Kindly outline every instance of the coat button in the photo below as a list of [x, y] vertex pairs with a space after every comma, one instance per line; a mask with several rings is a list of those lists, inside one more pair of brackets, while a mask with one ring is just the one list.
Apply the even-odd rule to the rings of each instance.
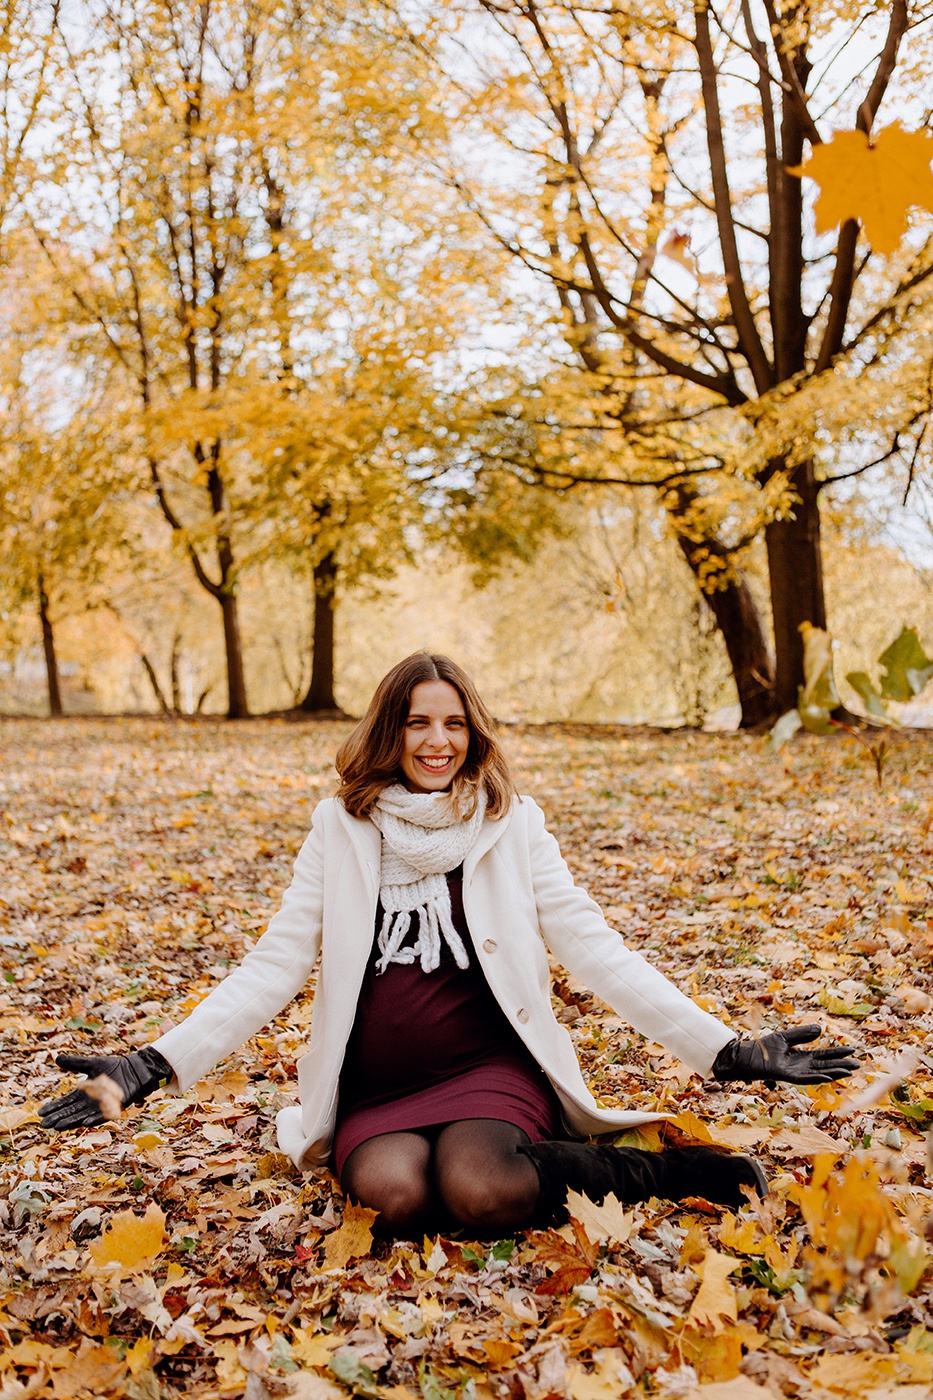
[[483, 950], [488, 953], [493, 953], [497, 948], [497, 944], [495, 940], [491, 939], [486, 939], [483, 944]]
[[517, 1020], [523, 1024], [527, 1023], [529, 1019], [529, 1014], [526, 1009], [522, 1008], [517, 1013]]

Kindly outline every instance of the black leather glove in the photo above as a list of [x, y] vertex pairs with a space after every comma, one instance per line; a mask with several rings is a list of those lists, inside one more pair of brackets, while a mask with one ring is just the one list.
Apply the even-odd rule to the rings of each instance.
[[[126, 1055], [89, 1057], [62, 1054], [55, 1058], [60, 1069], [75, 1073], [84, 1073], [90, 1079], [104, 1074], [118, 1086], [122, 1097], [122, 1106], [139, 1103], [174, 1077], [174, 1070], [159, 1052], [149, 1046]], [[44, 1128], [58, 1130], [95, 1126], [105, 1121], [100, 1103], [79, 1087], [62, 1097], [43, 1104], [38, 1111]]]
[[820, 1084], [847, 1077], [861, 1068], [861, 1062], [851, 1055], [847, 1047], [831, 1046], [814, 1050], [794, 1050], [794, 1046], [817, 1039], [822, 1032], [819, 1024], [809, 1024], [784, 1031], [769, 1032], [756, 1039], [735, 1039], [720, 1050], [712, 1066], [712, 1075], [719, 1081], [781, 1081], [802, 1084]]

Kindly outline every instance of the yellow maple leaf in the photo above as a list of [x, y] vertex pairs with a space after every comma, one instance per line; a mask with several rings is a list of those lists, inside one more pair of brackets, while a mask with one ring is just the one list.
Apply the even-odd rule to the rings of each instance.
[[593, 1202], [584, 1194], [568, 1191], [567, 1206], [570, 1215], [582, 1225], [591, 1242], [600, 1243], [608, 1239], [624, 1244], [632, 1232], [634, 1218], [633, 1212], [626, 1213], [617, 1198], [611, 1192], [599, 1206]]
[[588, 1373], [580, 1362], [574, 1361], [568, 1362], [565, 1375], [567, 1389], [572, 1400], [618, 1400], [619, 1396], [629, 1393], [634, 1387], [635, 1381], [628, 1365], [628, 1354], [622, 1348], [603, 1348], [594, 1353], [594, 1369]]
[[761, 1255], [764, 1251], [764, 1244], [757, 1238], [759, 1234], [758, 1222], [754, 1219], [749, 1219], [739, 1223], [736, 1217], [730, 1213], [724, 1216], [719, 1231], [719, 1242], [739, 1254], [752, 1255]]
[[324, 1268], [344, 1268], [350, 1259], [364, 1257], [369, 1253], [373, 1238], [371, 1226], [379, 1212], [348, 1202], [339, 1228], [327, 1236], [324, 1249]]
[[[685, 1363], [694, 1367], [704, 1384], [700, 1394], [707, 1400], [707, 1392], [715, 1400], [717, 1392], [722, 1396], [732, 1395], [737, 1400], [757, 1395], [762, 1400], [767, 1393], [761, 1391], [749, 1381], [730, 1383], [739, 1375], [743, 1352], [757, 1350], [767, 1345], [767, 1338], [748, 1322], [740, 1320], [727, 1330], [722, 1330], [711, 1336], [698, 1329], [687, 1327], [680, 1336], [680, 1350]], [[704, 1382], [713, 1382], [712, 1388], [708, 1387]], [[727, 1383], [721, 1387], [716, 1382]]]
[[[672, 1127], [679, 1130], [683, 1135], [694, 1141], [707, 1144], [714, 1144], [714, 1140], [706, 1123], [701, 1119], [692, 1110], [686, 1109], [666, 1121], [664, 1127]], [[692, 1000], [697, 1001], [696, 996]]]
[[688, 1315], [689, 1320], [700, 1325], [710, 1325], [716, 1333], [723, 1329], [724, 1319], [734, 1323], [737, 1319], [737, 1300], [735, 1290], [728, 1281], [728, 1277], [738, 1265], [739, 1261], [710, 1248], [696, 1269], [702, 1283], [691, 1305]]
[[480, 1345], [485, 1355], [488, 1366], [493, 1370], [500, 1370], [508, 1367], [517, 1355], [521, 1354], [523, 1347], [515, 1342], [500, 1338], [490, 1338], [481, 1340]]
[[293, 1328], [292, 1355], [304, 1367], [325, 1369], [328, 1365], [332, 1355], [343, 1343], [344, 1337], [330, 1333], [314, 1333], [307, 1329]]
[[161, 1251], [164, 1240], [165, 1215], [157, 1205], [151, 1201], [143, 1217], [138, 1217], [130, 1210], [120, 1212], [115, 1215], [100, 1238], [89, 1246], [91, 1257], [98, 1267], [117, 1262], [123, 1272], [129, 1273], [148, 1266]]
[[790, 174], [810, 176], [821, 187], [815, 204], [816, 230], [820, 234], [851, 218], [861, 221], [872, 248], [881, 253], [894, 253], [907, 229], [909, 207], [918, 206], [933, 212], [933, 134], [926, 131], [907, 131], [897, 122], [881, 129], [871, 141], [862, 131], [837, 131], [829, 141], [813, 148], [805, 164], [789, 168]]
[[149, 1367], [154, 1345], [151, 1339], [147, 1337], [141, 1337], [125, 1352], [124, 1360], [133, 1376], [138, 1376], [141, 1372]]

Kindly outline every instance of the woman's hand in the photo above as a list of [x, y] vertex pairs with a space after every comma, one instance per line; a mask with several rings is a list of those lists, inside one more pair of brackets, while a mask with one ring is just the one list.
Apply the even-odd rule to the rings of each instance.
[[812, 1023], [784, 1031], [770, 1032], [756, 1039], [735, 1039], [721, 1049], [714, 1062], [711, 1073], [717, 1080], [750, 1082], [758, 1080], [781, 1081], [802, 1084], [820, 1084], [847, 1077], [861, 1068], [861, 1062], [851, 1054], [850, 1048], [832, 1045], [816, 1050], [797, 1050], [792, 1047], [817, 1039], [821, 1033], [821, 1026]]
[[[56, 1064], [65, 1071], [87, 1074], [89, 1080], [96, 1080], [103, 1076], [113, 1084], [119, 1093], [122, 1107], [141, 1102], [157, 1089], [167, 1084], [174, 1077], [174, 1070], [159, 1052], [149, 1046], [126, 1055], [89, 1057], [66, 1055], [56, 1056]], [[44, 1127], [57, 1130], [96, 1126], [107, 1118], [100, 1100], [79, 1087], [60, 1098], [47, 1102], [40, 1107], [39, 1114]]]

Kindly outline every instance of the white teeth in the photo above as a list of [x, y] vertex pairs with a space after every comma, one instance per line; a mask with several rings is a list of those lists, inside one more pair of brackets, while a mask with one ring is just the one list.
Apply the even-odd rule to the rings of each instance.
[[442, 759], [431, 759], [420, 757], [419, 760], [425, 766], [436, 768], [439, 770], [447, 766], [450, 762], [450, 758], [446, 757]]

